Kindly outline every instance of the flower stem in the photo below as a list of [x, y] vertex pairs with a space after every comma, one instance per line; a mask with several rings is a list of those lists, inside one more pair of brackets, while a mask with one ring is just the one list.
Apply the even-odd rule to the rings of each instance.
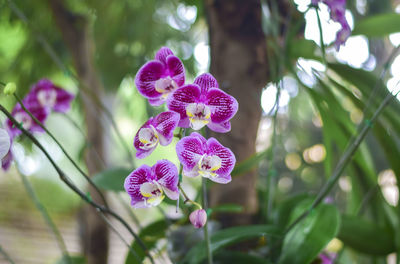
[[322, 56], [323, 62], [325, 65], [327, 64], [326, 59], [325, 47], [323, 37], [323, 33], [321, 21], [319, 13], [318, 7], [315, 7], [315, 11], [316, 11], [318, 25], [319, 29], [320, 45], [322, 53]]
[[[211, 241], [208, 228], [208, 222], [210, 221], [206, 221], [205, 225], [203, 228], [204, 232], [204, 236], [206, 244], [208, 261], [208, 264], [213, 264], [213, 260], [211, 246]], [[207, 188], [206, 183], [207, 179], [203, 177], [202, 178], [202, 201], [204, 210], [208, 211], [207, 210], [208, 208], [207, 193]]]
[[102, 214], [106, 214], [111, 216], [121, 223], [137, 241], [139, 245], [143, 250], [153, 264], [154, 264], [154, 261], [147, 248], [147, 247], [140, 238], [123, 218], [115, 212], [109, 208], [99, 204], [94, 201], [77, 187], [65, 173], [57, 164], [43, 146], [31, 133], [21, 126], [19, 126], [19, 122], [5, 109], [3, 105], [0, 104], [0, 111], [4, 113], [10, 120], [10, 121], [22, 131], [22, 133], [28, 137], [43, 153], [57, 172], [61, 180], [74, 192], [83, 200], [95, 208], [98, 213]]
[[185, 192], [180, 183], [179, 182], [178, 187], [179, 189], [184, 198], [185, 198], [184, 203], [187, 204], [185, 203], [190, 203], [196, 206], [200, 209], [202, 209], [202, 206], [198, 203], [190, 199]]
[[20, 176], [24, 186], [29, 196], [32, 200], [35, 205], [35, 206], [40, 212], [42, 216], [46, 223], [53, 233], [56, 240], [63, 255], [67, 261], [67, 263], [71, 263], [70, 260], [68, 252], [64, 241], [62, 236], [57, 227], [50, 216], [48, 212], [37, 196], [33, 187], [26, 176], [22, 173], [19, 173]]
[[100, 196], [105, 206], [108, 207], [107, 202], [104, 195], [103, 194], [90, 178], [78, 165], [68, 153], [61, 144], [49, 130], [31, 113], [25, 106], [22, 101], [16, 93], [14, 93], [14, 96], [25, 112], [43, 129], [54, 141], [57, 144], [68, 159], [73, 165], [83, 176], [89, 183], [89, 184], [93, 186]]
[[4, 250], [0, 245], [0, 254], [2, 254], [7, 261], [11, 264], [15, 264], [15, 263], [11, 258]]

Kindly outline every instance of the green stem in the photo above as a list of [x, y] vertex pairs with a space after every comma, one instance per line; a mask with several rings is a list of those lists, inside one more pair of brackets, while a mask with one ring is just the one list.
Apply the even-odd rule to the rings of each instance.
[[139, 245], [144, 251], [149, 258], [152, 264], [154, 264], [154, 261], [149, 252], [146, 246], [143, 242], [124, 219], [119, 215], [109, 208], [99, 204], [95, 202], [88, 196], [77, 187], [57, 164], [43, 146], [31, 133], [21, 126], [20, 126], [18, 121], [5, 109], [3, 105], [0, 104], [0, 111], [4, 113], [8, 117], [12, 123], [22, 131], [22, 133], [28, 137], [43, 153], [57, 172], [61, 180], [73, 191], [83, 200], [95, 208], [99, 213], [103, 214], [107, 214], [113, 217], [122, 224], [137, 241]]
[[180, 183], [179, 182], [178, 187], [179, 189], [181, 194], [182, 194], [185, 199], [184, 201], [185, 205], [186, 203], [190, 203], [194, 205], [200, 209], [202, 209], [202, 206], [198, 203], [190, 199], [185, 192]]
[[4, 250], [0, 245], [0, 254], [2, 254], [7, 261], [11, 264], [15, 264], [15, 263], [11, 258]]
[[319, 7], [315, 7], [315, 9], [317, 16], [317, 20], [319, 29], [320, 45], [322, 53], [323, 64], [324, 62], [325, 66], [327, 64], [326, 59], [325, 47], [323, 39], [323, 33], [321, 21], [318, 8]]
[[[211, 247], [211, 241], [208, 228], [208, 223], [209, 221], [207, 220], [205, 225], [203, 229], [204, 231], [204, 236], [206, 244], [207, 252], [208, 264], [213, 264], [213, 259]], [[208, 207], [207, 194], [207, 188], [206, 183], [207, 179], [203, 177], [202, 178], [202, 197], [203, 209], [207, 211]]]
[[38, 197], [35, 192], [33, 187], [26, 176], [22, 173], [19, 173], [24, 186], [29, 196], [32, 200], [35, 206], [40, 212], [43, 218], [50, 229], [52, 231], [61, 251], [64, 257], [66, 257], [68, 263], [71, 263], [70, 260], [68, 252], [64, 241], [61, 234], [44, 206], [40, 201]]
[[73, 165], [83, 176], [89, 183], [97, 192], [100, 196], [105, 206], [108, 207], [107, 202], [103, 194], [100, 190], [90, 178], [78, 165], [74, 160], [68, 153], [64, 148], [62, 145], [48, 129], [30, 112], [24, 105], [22, 101], [15, 92], [14, 96], [25, 112], [48, 134], [60, 148], [64, 154]]

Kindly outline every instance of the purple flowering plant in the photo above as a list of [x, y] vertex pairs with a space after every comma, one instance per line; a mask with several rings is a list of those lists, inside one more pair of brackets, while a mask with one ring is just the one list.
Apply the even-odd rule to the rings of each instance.
[[[71, 108], [71, 103], [74, 98], [73, 94], [55, 85], [54, 83], [47, 79], [42, 79], [32, 86], [30, 90], [21, 101], [16, 104], [11, 113], [13, 117], [19, 124], [19, 126], [32, 133], [43, 133], [44, 131], [43, 126], [51, 112], [56, 112], [65, 113]], [[19, 127], [14, 124], [8, 117], [4, 124], [5, 129], [9, 135], [11, 145], [16, 138], [22, 134], [22, 132]], [[10, 147], [7, 154], [2, 159], [2, 166], [3, 170], [7, 170], [10, 168], [13, 158], [12, 147]], [[11, 94], [15, 92], [14, 90]], [[37, 123], [34, 119], [38, 121]]]
[[[220, 89], [217, 81], [211, 74], [206, 73], [195, 78], [194, 83], [184, 85], [185, 73], [182, 62], [175, 56], [169, 48], [163, 47], [155, 54], [155, 59], [145, 64], [136, 74], [135, 83], [138, 90], [153, 106], [159, 106], [165, 103], [169, 111], [163, 112], [145, 122], [136, 133], [133, 144], [136, 151], [136, 157], [141, 159], [150, 155], [158, 145], [166, 146], [170, 144], [174, 136], [174, 130], [178, 127], [182, 128], [177, 136], [182, 139], [176, 144], [176, 151], [183, 176], [190, 177], [201, 176], [215, 182], [225, 184], [231, 181], [231, 173], [235, 165], [236, 160], [232, 151], [221, 144], [214, 138], [205, 139], [201, 134], [194, 132], [188, 136], [181, 138], [185, 129], [199, 130], [206, 126], [213, 131], [221, 133], [229, 132], [231, 127], [230, 122], [238, 110], [238, 104], [235, 98]], [[135, 208], [145, 208], [159, 205], [166, 196], [173, 200], [178, 200], [181, 193], [186, 201], [196, 206], [197, 210], [190, 215], [190, 220], [197, 229], [206, 224], [207, 215], [200, 204], [188, 198], [181, 185], [177, 167], [170, 161], [164, 159], [156, 162], [152, 167], [143, 165], [133, 171], [125, 180], [124, 188], [131, 198], [131, 205]]]

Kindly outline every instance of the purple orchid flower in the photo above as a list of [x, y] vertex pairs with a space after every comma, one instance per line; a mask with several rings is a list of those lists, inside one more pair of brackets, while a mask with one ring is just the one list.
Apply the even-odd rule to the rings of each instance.
[[183, 86], [174, 92], [169, 98], [167, 102], [168, 109], [180, 113], [180, 119], [179, 126], [185, 128], [191, 127], [195, 130], [199, 130], [206, 125], [213, 131], [223, 133], [230, 131], [231, 127], [230, 120], [236, 113], [238, 109], [238, 103], [235, 98], [220, 90], [216, 79], [210, 74], [206, 73], [201, 75], [196, 78], [193, 84]]
[[[20, 123], [21, 123], [22, 127], [31, 132], [43, 132], [43, 130], [18, 103], [14, 108], [12, 112], [13, 117]], [[26, 105], [26, 107], [30, 112], [36, 118], [43, 124], [47, 118], [49, 114], [49, 109], [45, 108], [38, 104], [34, 104]], [[22, 133], [19, 128], [14, 125], [11, 120], [7, 119], [5, 124], [8, 131], [10, 135], [11, 139], [13, 139]]]
[[159, 143], [164, 146], [166, 146], [170, 144], [173, 138], [173, 131], [177, 126], [180, 118], [179, 114], [171, 111], [168, 111], [161, 113], [154, 118], [150, 118], [138, 131], [134, 139], [134, 146], [137, 150], [136, 157], [141, 159], [146, 157], [152, 153]]
[[332, 253], [322, 253], [320, 254], [319, 254], [318, 258], [321, 262], [321, 264], [333, 264], [336, 257], [336, 254]]
[[190, 177], [195, 177], [199, 175], [208, 178], [215, 182], [225, 184], [231, 182], [231, 173], [234, 167], [236, 160], [234, 155], [230, 149], [223, 146], [214, 138], [210, 138], [207, 140], [198, 133], [194, 132], [191, 135], [183, 138], [177, 143], [176, 148], [178, 158], [183, 166], [183, 175]]
[[312, 0], [312, 5], [316, 6], [320, 2], [322, 2], [327, 5], [330, 11], [330, 17], [332, 20], [341, 24], [342, 29], [338, 31], [336, 35], [336, 39], [334, 45], [337, 51], [340, 49], [340, 46], [344, 45], [348, 38], [350, 37], [351, 33], [351, 29], [349, 25], [345, 16], [346, 8], [346, 0]]
[[125, 180], [124, 187], [126, 191], [131, 197], [131, 205], [135, 208], [144, 208], [156, 206], [162, 202], [166, 194], [171, 200], [176, 200], [179, 198], [178, 183], [178, 171], [176, 166], [171, 162], [164, 159], [156, 162], [156, 164], [151, 167], [144, 165], [133, 171]]
[[182, 63], [180, 59], [174, 55], [170, 49], [166, 47], [162, 47], [156, 54], [154, 60], [148, 62], [139, 69], [135, 79], [135, 83], [138, 90], [144, 97], [148, 98], [150, 104], [154, 106], [158, 106], [164, 103], [170, 94], [171, 94], [178, 88], [184, 84], [185, 80], [185, 71]]
[[39, 104], [39, 105], [52, 111], [58, 112], [65, 113], [69, 110], [71, 105], [71, 101], [74, 99], [74, 95], [60, 88], [53, 84], [50, 80], [46, 79], [42, 79], [35, 84], [27, 95], [23, 101], [26, 107]]

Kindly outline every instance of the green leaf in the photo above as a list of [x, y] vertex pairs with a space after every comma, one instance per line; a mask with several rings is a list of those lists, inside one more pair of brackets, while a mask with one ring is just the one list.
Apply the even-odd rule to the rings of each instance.
[[241, 213], [243, 210], [243, 206], [235, 204], [224, 204], [211, 208], [213, 212], [218, 212], [235, 213]]
[[[275, 226], [267, 225], [254, 225], [250, 226], [244, 226], [228, 228], [217, 232], [211, 236], [211, 251], [214, 253], [219, 250], [230, 245], [246, 240], [253, 238], [261, 237], [269, 235], [274, 236], [280, 235], [278, 230]], [[184, 259], [182, 263], [188, 263], [192, 264], [201, 263], [207, 256], [206, 245], [203, 240], [190, 250]]]
[[55, 262], [55, 264], [85, 264], [87, 263], [85, 257], [81, 256], [63, 256], [63, 257]]
[[357, 22], [351, 35], [364, 35], [368, 37], [382, 37], [389, 34], [393, 33], [400, 32], [400, 15], [395, 13], [391, 13], [387, 14], [381, 14], [369, 17]]
[[338, 233], [340, 224], [340, 216], [336, 207], [326, 204], [322, 204], [313, 210], [304, 220], [299, 223], [286, 235], [284, 239], [281, 257], [279, 261], [280, 264], [299, 264], [310, 263], [325, 247], [336, 235]]
[[[290, 221], [290, 217], [294, 210], [296, 208], [300, 205], [298, 204], [303, 204], [305, 200], [311, 200], [311, 197], [307, 194], [299, 194], [291, 197], [287, 199], [280, 203], [274, 215], [274, 223], [278, 226], [283, 229], [287, 226]], [[308, 208], [304, 207], [303, 211]]]
[[338, 237], [346, 245], [356, 250], [366, 254], [373, 255], [386, 255], [395, 251], [395, 243], [393, 233], [389, 229], [382, 226], [379, 226], [362, 218], [356, 216], [352, 216], [342, 215], [341, 227], [338, 236]]
[[100, 188], [105, 190], [116, 191], [124, 191], [124, 183], [125, 179], [132, 171], [132, 169], [122, 168], [110, 168], [112, 169], [105, 170], [95, 175], [93, 178], [94, 183]]
[[290, 58], [295, 59], [302, 57], [303, 58], [307, 59], [311, 59], [319, 61], [322, 61], [322, 57], [315, 55], [316, 51], [318, 48], [315, 42], [311, 40], [303, 39], [297, 39], [294, 41], [289, 42], [289, 54]]
[[[159, 220], [143, 228], [139, 234], [140, 239], [143, 241], [149, 251], [155, 247], [158, 240], [165, 237], [168, 226], [167, 222], [164, 220]], [[146, 255], [144, 251], [136, 241], [133, 241], [132, 248], [136, 253], [139, 258], [135, 257], [132, 253], [128, 251], [128, 254], [126, 259], [125, 264], [138, 264], [142, 263]]]
[[259, 153], [257, 153], [245, 160], [236, 165], [231, 174], [233, 176], [240, 175], [245, 173], [253, 169], [263, 160], [267, 158], [270, 152], [270, 148], [266, 150]]

